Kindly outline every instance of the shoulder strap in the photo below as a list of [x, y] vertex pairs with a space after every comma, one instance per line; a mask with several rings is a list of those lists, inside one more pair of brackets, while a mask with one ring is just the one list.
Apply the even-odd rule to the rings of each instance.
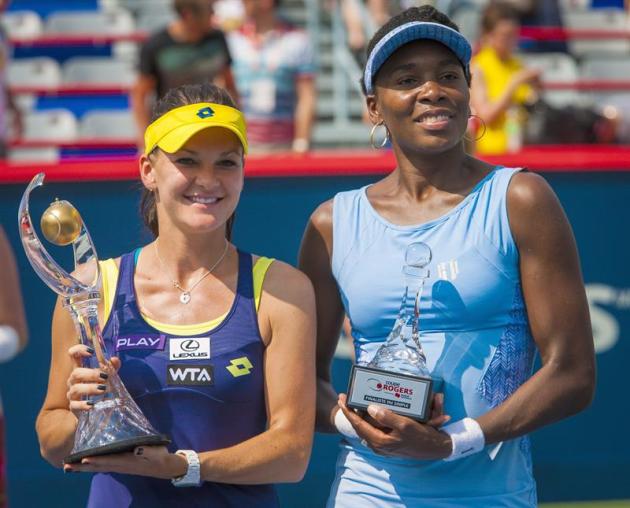
[[135, 251], [133, 251], [122, 255], [120, 265], [116, 293], [116, 297], [113, 305], [113, 309], [117, 309], [121, 306], [135, 301], [134, 277], [135, 267]]
[[351, 250], [359, 236], [358, 232], [361, 216], [363, 212], [360, 202], [366, 188], [362, 188], [354, 190], [340, 193], [334, 196], [333, 205], [333, 240], [331, 265], [333, 276], [338, 279], [348, 254]]
[[512, 177], [523, 168], [515, 168], [497, 167], [493, 172], [492, 176], [480, 190], [475, 207], [475, 220], [478, 226], [488, 240], [505, 256], [518, 256], [518, 251], [512, 235], [509, 221], [507, 205], [507, 193]]
[[262, 289], [266, 275], [270, 266], [276, 260], [272, 258], [260, 257], [256, 262], [252, 270], [254, 290], [255, 308], [259, 309], [262, 293]]

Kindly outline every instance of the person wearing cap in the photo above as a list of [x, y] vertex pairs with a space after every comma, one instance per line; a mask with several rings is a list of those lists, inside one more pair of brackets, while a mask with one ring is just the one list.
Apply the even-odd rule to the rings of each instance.
[[[316, 208], [304, 233], [299, 264], [314, 284], [317, 304], [318, 364], [317, 430], [342, 434], [341, 449], [328, 507], [369, 506], [443, 508], [456, 506], [531, 507], [538, 503], [527, 433], [585, 409], [594, 392], [594, 350], [587, 303], [571, 228], [553, 191], [540, 176], [522, 170], [490, 165], [465, 153], [464, 141], [469, 115], [470, 45], [447, 16], [428, 6], [407, 10], [384, 25], [370, 41], [363, 82], [370, 119], [391, 143], [397, 166], [386, 178], [360, 189], [343, 192]], [[330, 381], [330, 367], [344, 314], [350, 318], [357, 363], [368, 364], [394, 325], [405, 285], [402, 269], [408, 244], [423, 241], [433, 253], [420, 303], [419, 332], [432, 378], [442, 381], [441, 393], [434, 398], [432, 425], [422, 424], [377, 405], [369, 405], [366, 416], [347, 409], [345, 394], [337, 395]], [[542, 367], [532, 375], [536, 350], [540, 353]]]
[[156, 238], [151, 243], [115, 259], [101, 261], [102, 295], [99, 319], [106, 346], [126, 388], [155, 429], [171, 437], [170, 446], [142, 446], [129, 453], [85, 458], [80, 465], [61, 463], [71, 450], [79, 411], [91, 411], [86, 396], [107, 393], [108, 381], [106, 373], [80, 367], [80, 359], [95, 352], [77, 342], [70, 316], [57, 305], [53, 320], [53, 352], [48, 392], [36, 425], [42, 454], [51, 463], [67, 472], [94, 472], [87, 506], [92, 507], [130, 506], [139, 507], [206, 506], [221, 507], [273, 507], [279, 504], [272, 482], [299, 482], [306, 469], [312, 441], [315, 397], [314, 370], [314, 296], [309, 280], [299, 271], [283, 263], [241, 251], [230, 242], [232, 224], [243, 184], [243, 167], [248, 145], [243, 116], [225, 91], [211, 84], [175, 87], [158, 102], [145, 136], [145, 152], [138, 161], [144, 192], [141, 205], [143, 219]]

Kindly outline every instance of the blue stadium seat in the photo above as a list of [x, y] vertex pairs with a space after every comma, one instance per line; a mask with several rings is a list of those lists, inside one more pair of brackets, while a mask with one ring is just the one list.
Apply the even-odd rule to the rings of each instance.
[[38, 12], [41, 16], [45, 17], [52, 12], [57, 11], [73, 11], [96, 10], [99, 8], [98, 0], [14, 0], [9, 4], [8, 11], [30, 10]]

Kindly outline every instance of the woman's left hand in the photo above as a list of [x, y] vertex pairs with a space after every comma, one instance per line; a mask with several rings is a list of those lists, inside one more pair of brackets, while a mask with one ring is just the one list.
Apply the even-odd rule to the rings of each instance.
[[170, 453], [165, 446], [139, 446], [132, 452], [98, 456], [83, 458], [81, 463], [64, 465], [64, 472], [92, 472], [129, 474], [133, 475], [146, 476], [163, 479], [171, 479], [186, 474], [188, 466], [186, 459], [181, 455]]
[[369, 414], [380, 428], [375, 427], [346, 406], [346, 394], [339, 394], [339, 406], [354, 428], [364, 444], [380, 455], [412, 458], [426, 460], [436, 460], [445, 458], [450, 455], [452, 446], [450, 437], [433, 426], [426, 424], [419, 423], [409, 418], [398, 415], [388, 409], [375, 405], [371, 405], [367, 408]]

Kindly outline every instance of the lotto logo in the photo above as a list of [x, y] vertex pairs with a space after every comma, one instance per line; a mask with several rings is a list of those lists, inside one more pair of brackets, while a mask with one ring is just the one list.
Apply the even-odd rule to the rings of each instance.
[[230, 365], [225, 368], [231, 373], [233, 377], [238, 377], [250, 374], [250, 373], [253, 368], [253, 366], [247, 357], [244, 356], [230, 361]]
[[214, 384], [213, 371], [213, 365], [201, 365], [187, 364], [169, 365], [167, 367], [167, 385], [206, 386], [211, 386]]
[[214, 116], [214, 112], [212, 108], [209, 107], [205, 107], [198, 110], [197, 115], [199, 118], [204, 119]]

